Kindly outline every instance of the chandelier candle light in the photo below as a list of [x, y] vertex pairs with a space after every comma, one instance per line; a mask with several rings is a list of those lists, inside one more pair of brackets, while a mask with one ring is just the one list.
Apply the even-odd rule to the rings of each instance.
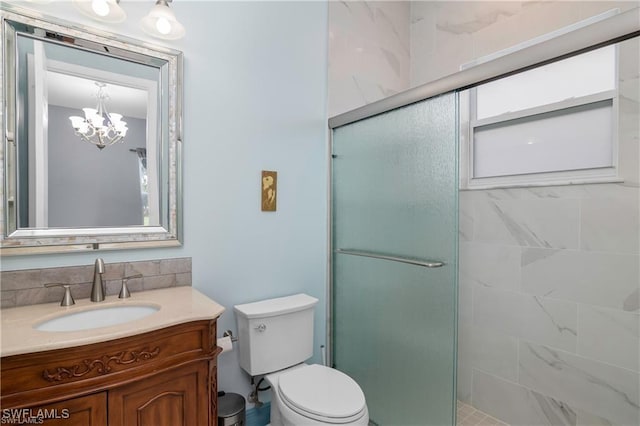
[[108, 113], [104, 102], [109, 98], [105, 90], [106, 84], [99, 82], [94, 82], [98, 88], [97, 97], [97, 106], [95, 109], [91, 108], [82, 108], [86, 117], [73, 116], [69, 117], [71, 123], [76, 135], [80, 137], [81, 139], [94, 145], [101, 150], [118, 142], [123, 142], [123, 139], [126, 135], [128, 129], [125, 121], [122, 121], [122, 115], [115, 113]]

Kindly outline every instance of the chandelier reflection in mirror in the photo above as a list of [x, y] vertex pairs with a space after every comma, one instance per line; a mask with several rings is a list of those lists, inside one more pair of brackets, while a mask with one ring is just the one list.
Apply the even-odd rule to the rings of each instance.
[[73, 116], [69, 117], [71, 123], [76, 135], [80, 137], [81, 139], [94, 145], [101, 150], [108, 146], [112, 145], [119, 142], [124, 142], [123, 138], [125, 137], [128, 129], [126, 122], [122, 120], [122, 115], [115, 113], [109, 113], [106, 108], [106, 101], [109, 97], [105, 89], [107, 84], [99, 82], [94, 83], [98, 87], [97, 96], [97, 104], [96, 108], [82, 108], [86, 117]]

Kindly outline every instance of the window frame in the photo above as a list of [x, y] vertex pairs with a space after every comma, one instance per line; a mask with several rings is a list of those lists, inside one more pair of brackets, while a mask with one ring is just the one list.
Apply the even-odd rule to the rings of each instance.
[[[460, 121], [460, 185], [461, 189], [483, 189], [517, 187], [526, 187], [599, 183], [616, 183], [623, 182], [620, 168], [619, 147], [619, 128], [620, 122], [619, 109], [620, 76], [619, 71], [619, 45], [614, 45], [614, 89], [574, 98], [559, 101], [514, 112], [510, 112], [477, 120], [477, 87], [459, 93]], [[498, 124], [521, 118], [529, 118], [548, 113], [561, 112], [570, 108], [589, 105], [604, 101], [611, 101], [612, 126], [611, 135], [612, 165], [607, 167], [539, 172], [483, 177], [474, 177], [474, 131], [485, 126]], [[504, 54], [531, 44], [554, 37], [561, 33], [566, 33], [587, 23], [579, 23], [571, 26], [526, 42], [502, 52]], [[462, 69], [484, 62], [502, 54], [496, 53], [485, 58], [481, 58], [473, 63], [462, 65]], [[619, 11], [613, 10], [587, 21], [603, 19]]]

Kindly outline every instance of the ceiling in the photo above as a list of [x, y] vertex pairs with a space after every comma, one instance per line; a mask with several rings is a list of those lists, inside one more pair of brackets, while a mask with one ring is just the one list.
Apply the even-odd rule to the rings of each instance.
[[[97, 104], [97, 87], [94, 80], [56, 72], [47, 71], [48, 100], [49, 104], [78, 109], [78, 115], [83, 116], [81, 109], [87, 107], [95, 108]], [[147, 119], [147, 91], [115, 84], [107, 83], [105, 90], [109, 97], [106, 103], [107, 112], [119, 113], [126, 117]]]

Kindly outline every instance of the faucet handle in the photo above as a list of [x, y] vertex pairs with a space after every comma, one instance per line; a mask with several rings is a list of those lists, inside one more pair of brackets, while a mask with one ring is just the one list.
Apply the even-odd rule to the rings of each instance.
[[124, 298], [128, 298], [130, 297], [130, 293], [128, 288], [127, 285], [128, 279], [141, 278], [144, 276], [141, 274], [136, 274], [134, 275], [128, 276], [123, 278], [122, 281], [122, 285], [118, 298], [122, 299]]
[[47, 283], [43, 286], [47, 288], [56, 287], [62, 287], [66, 290], [65, 291], [63, 298], [61, 301], [60, 306], [64, 306], [65, 307], [70, 306], [75, 304], [75, 302], [72, 296], [69, 284], [61, 283]]

